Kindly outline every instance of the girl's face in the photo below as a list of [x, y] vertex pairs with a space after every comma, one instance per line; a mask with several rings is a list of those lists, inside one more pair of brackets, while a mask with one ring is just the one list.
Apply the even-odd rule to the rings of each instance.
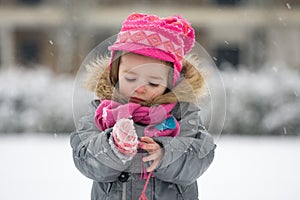
[[169, 75], [170, 67], [165, 65], [160, 60], [132, 53], [128, 53], [122, 56], [121, 61], [119, 65], [119, 73], [118, 77], [119, 81], [119, 90], [121, 94], [130, 99], [130, 102], [140, 103], [147, 100], [151, 100], [156, 97], [163, 94], [167, 88], [167, 84]]

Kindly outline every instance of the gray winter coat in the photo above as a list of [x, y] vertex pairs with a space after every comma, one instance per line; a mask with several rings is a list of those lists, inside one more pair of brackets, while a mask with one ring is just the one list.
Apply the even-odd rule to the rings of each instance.
[[[176, 137], [155, 137], [154, 140], [162, 145], [164, 150], [164, 154], [162, 160], [157, 169], [153, 172], [154, 176], [150, 180], [146, 192], [148, 200], [198, 200], [197, 178], [209, 167], [214, 157], [214, 150], [216, 146], [211, 135], [210, 136], [200, 122], [199, 107], [192, 103], [182, 102], [177, 104], [172, 113], [179, 122], [180, 126], [180, 135]], [[70, 141], [73, 151], [74, 162], [79, 171], [86, 176], [93, 180], [93, 184], [91, 196], [91, 200], [137, 200], [140, 196], [145, 183], [145, 179], [140, 180], [140, 173], [141, 157], [139, 153], [133, 159], [124, 164], [121, 161], [113, 152], [108, 141], [112, 129], [108, 129], [102, 132], [95, 126], [94, 119], [94, 113], [100, 101], [96, 100], [91, 102], [90, 115], [82, 118], [78, 130], [72, 133]], [[143, 131], [143, 127], [135, 124], [138, 135], [142, 135]]]

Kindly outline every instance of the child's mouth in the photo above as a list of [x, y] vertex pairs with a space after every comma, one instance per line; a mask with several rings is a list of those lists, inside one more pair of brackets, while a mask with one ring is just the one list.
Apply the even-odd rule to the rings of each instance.
[[145, 100], [135, 97], [131, 97], [130, 100], [130, 102], [135, 103], [141, 103], [145, 102]]

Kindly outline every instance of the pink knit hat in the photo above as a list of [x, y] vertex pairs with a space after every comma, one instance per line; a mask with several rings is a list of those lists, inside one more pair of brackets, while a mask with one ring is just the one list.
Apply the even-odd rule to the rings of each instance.
[[173, 16], [162, 18], [152, 15], [133, 13], [123, 22], [122, 27], [114, 44], [107, 49], [112, 50], [112, 61], [113, 59], [114, 51], [118, 50], [135, 53], [174, 63], [174, 70], [173, 85], [175, 85], [180, 75], [180, 72], [182, 68], [182, 64], [183, 56], [187, 54], [193, 47], [195, 40], [195, 35], [194, 30], [186, 20], [179, 16]]

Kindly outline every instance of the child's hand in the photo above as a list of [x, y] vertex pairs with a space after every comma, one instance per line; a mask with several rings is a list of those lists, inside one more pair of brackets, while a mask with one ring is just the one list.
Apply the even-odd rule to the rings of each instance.
[[137, 139], [137, 135], [133, 124], [134, 124], [132, 120], [130, 119], [121, 119], [117, 121], [113, 128], [112, 134], [114, 142], [119, 151], [123, 154], [128, 155], [135, 155], [137, 151], [138, 140]]
[[163, 156], [163, 151], [162, 147], [151, 138], [149, 137], [141, 137], [140, 139], [141, 143], [140, 144], [140, 148], [141, 148], [147, 151], [150, 155], [143, 158], [143, 162], [153, 161], [153, 163], [147, 169], [148, 172], [153, 171], [158, 165]]

